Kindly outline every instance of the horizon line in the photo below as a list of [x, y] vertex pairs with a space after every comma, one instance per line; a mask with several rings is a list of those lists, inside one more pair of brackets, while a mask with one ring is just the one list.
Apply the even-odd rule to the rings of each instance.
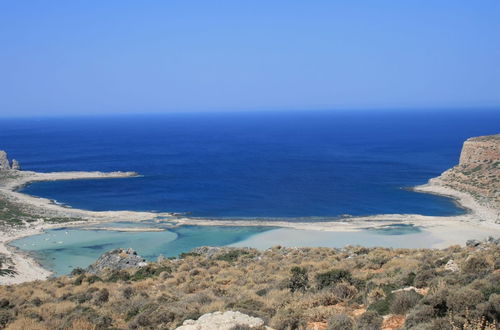
[[0, 114], [0, 119], [29, 119], [58, 118], [105, 117], [149, 116], [168, 115], [180, 115], [184, 114], [188, 115], [207, 114], [251, 114], [282, 113], [286, 112], [291, 113], [296, 113], [333, 112], [342, 113], [351, 112], [355, 113], [378, 112], [393, 112], [398, 113], [419, 112], [426, 113], [430, 111], [443, 112], [457, 111], [458, 112], [481, 111], [491, 111], [500, 110], [500, 104], [493, 106], [474, 106], [452, 107], [448, 106], [444, 107], [390, 107], [384, 108], [380, 107], [364, 108], [355, 107], [351, 108], [314, 108], [308, 109], [304, 108], [260, 109], [251, 109], [231, 110], [227, 109], [215, 110], [174, 110], [170, 111], [166, 110], [137, 112], [131, 111], [104, 112], [100, 113], [92, 112], [68, 113], [36, 114], [6, 115]]

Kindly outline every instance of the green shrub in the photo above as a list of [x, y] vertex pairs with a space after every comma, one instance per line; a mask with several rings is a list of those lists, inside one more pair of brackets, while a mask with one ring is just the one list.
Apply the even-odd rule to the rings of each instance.
[[74, 268], [71, 272], [71, 274], [72, 276], [81, 275], [85, 273], [85, 270], [83, 268], [78, 267]]
[[109, 299], [109, 291], [105, 288], [101, 290], [100, 290], [98, 294], [97, 293], [96, 302], [99, 303], [104, 303], [108, 301]]
[[244, 250], [232, 250], [230, 251], [225, 253], [218, 256], [216, 259], [219, 260], [230, 262], [234, 262], [239, 259], [240, 256], [249, 254], [249, 252]]
[[86, 281], [91, 284], [96, 282], [98, 281], [102, 281], [102, 279], [96, 275], [92, 275], [88, 277], [87, 276]]
[[194, 257], [202, 256], [201, 255], [201, 254], [193, 252], [184, 252], [179, 255], [180, 260], [181, 259], [184, 259], [191, 256]]
[[11, 312], [4, 310], [0, 310], [0, 328], [2, 328], [6, 326], [7, 324], [13, 320], [15, 319], [11, 313]]
[[411, 310], [407, 317], [405, 321], [405, 329], [414, 329], [417, 325], [426, 323], [431, 321], [435, 317], [435, 313], [434, 308], [428, 305], [418, 305]]
[[81, 285], [84, 279], [85, 279], [85, 275], [81, 274], [83, 275], [78, 276], [74, 281], [74, 285]]
[[317, 274], [315, 278], [317, 283], [317, 288], [322, 289], [333, 285], [342, 281], [350, 282], [352, 278], [351, 274], [348, 270], [340, 269], [334, 269], [327, 272]]
[[123, 296], [125, 299], [129, 299], [133, 296], [134, 292], [134, 289], [131, 287], [128, 287], [124, 288], [122, 292]]
[[433, 315], [440, 317], [446, 317], [449, 308], [447, 304], [447, 300], [450, 293], [448, 289], [441, 289], [431, 294], [429, 294], [420, 302], [433, 308]]
[[255, 294], [261, 297], [267, 295], [268, 291], [269, 293], [269, 288], [265, 288], [258, 290], [254, 293], [257, 293]]
[[291, 270], [291, 276], [288, 283], [288, 288], [292, 291], [290, 292], [300, 291], [304, 291], [308, 288], [309, 282], [308, 276], [306, 268], [298, 267], [293, 267]]
[[373, 311], [367, 311], [361, 315], [357, 321], [356, 325], [356, 329], [359, 330], [377, 330], [381, 329], [383, 318], [375, 312]]
[[108, 282], [126, 281], [130, 280], [131, 276], [130, 275], [127, 271], [123, 270], [113, 270], [106, 279], [107, 283]]
[[3, 298], [1, 299], [0, 300], [0, 309], [8, 309], [14, 307], [14, 305], [12, 305], [12, 303], [7, 299]]
[[496, 319], [500, 321], [500, 294], [494, 294], [489, 297], [489, 302], [492, 308], [496, 315]]
[[165, 266], [158, 267], [154, 267], [150, 265], [147, 266], [143, 267], [142, 267], [137, 270], [131, 278], [131, 280], [136, 281], [137, 281], [152, 277], [155, 277], [159, 275], [163, 272], [169, 272], [169, 274], [172, 270], [171, 267]]
[[32, 300], [32, 303], [33, 305], [38, 307], [39, 306], [43, 304], [42, 300], [40, 298], [36, 297]]
[[225, 307], [228, 309], [232, 310], [236, 310], [249, 315], [261, 317], [263, 314], [258, 312], [263, 309], [264, 305], [262, 302], [252, 299], [244, 299], [242, 300], [238, 299], [238, 300], [227, 303]]
[[395, 293], [392, 300], [390, 304], [390, 312], [394, 314], [400, 314], [402, 315], [407, 313], [411, 309], [419, 302], [422, 297], [421, 295], [412, 290], [410, 291], [403, 291]]
[[455, 312], [463, 312], [467, 310], [473, 309], [476, 305], [484, 301], [484, 295], [480, 291], [468, 288], [460, 288], [455, 290], [452, 290], [447, 298], [447, 306]]
[[414, 286], [418, 288], [428, 287], [431, 282], [437, 275], [436, 271], [432, 269], [424, 269], [426, 270], [421, 270], [415, 275], [414, 282]]
[[379, 300], [371, 304], [368, 308], [369, 311], [373, 311], [380, 315], [386, 315], [390, 313], [390, 307], [394, 296], [393, 294], [389, 294], [384, 298]]
[[467, 273], [475, 275], [480, 275], [485, 273], [491, 270], [491, 266], [488, 263], [483, 257], [479, 256], [475, 256], [473, 255], [466, 259], [466, 261], [462, 264], [462, 268], [461, 268], [464, 273]]

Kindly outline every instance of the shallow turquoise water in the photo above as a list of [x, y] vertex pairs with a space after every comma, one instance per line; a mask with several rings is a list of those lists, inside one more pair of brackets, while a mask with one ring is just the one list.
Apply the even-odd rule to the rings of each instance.
[[[19, 239], [10, 244], [25, 251], [32, 252], [35, 258], [45, 267], [51, 270], [57, 275], [69, 274], [74, 267], [86, 267], [92, 263], [102, 254], [107, 251], [118, 248], [132, 248], [145, 258], [149, 260], [154, 260], [161, 254], [168, 257], [175, 256], [199, 246], [224, 246], [244, 240], [252, 235], [263, 232], [273, 228], [257, 227], [227, 227], [184, 226], [160, 232], [126, 232], [99, 230], [87, 230], [72, 228], [65, 228], [49, 230], [42, 234]], [[142, 226], [139, 224], [116, 223], [112, 224], [105, 224], [106, 227], [115, 226]]]
[[[278, 229], [271, 227], [237, 227], [215, 226], [184, 226], [173, 228], [160, 232], [127, 232], [104, 230], [86, 230], [79, 228], [65, 228], [48, 230], [42, 234], [23, 238], [10, 244], [30, 253], [46, 268], [50, 269], [57, 275], [67, 274], [76, 267], [86, 267], [92, 263], [102, 254], [107, 251], [118, 248], [132, 248], [145, 258], [149, 260], [155, 260], [160, 254], [168, 257], [175, 256], [199, 246], [248, 246], [258, 248], [267, 248], [275, 245], [292, 246], [317, 246], [342, 247], [348, 244], [360, 244], [366, 246], [408, 247], [426, 247], [434, 242], [430, 235], [419, 228], [411, 225], [392, 225], [375, 230], [371, 229], [355, 232], [328, 232], [306, 231], [290, 229]], [[164, 225], [152, 222], [140, 223], [118, 222], [101, 224], [102, 227], [164, 227]]]

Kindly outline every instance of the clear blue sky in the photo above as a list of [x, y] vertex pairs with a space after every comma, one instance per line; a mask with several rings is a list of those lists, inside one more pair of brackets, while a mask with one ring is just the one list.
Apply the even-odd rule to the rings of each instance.
[[40, 1], [0, 1], [0, 116], [19, 115], [161, 112], [172, 111], [326, 109], [500, 107], [500, 0], [383, 1], [141, 1]]

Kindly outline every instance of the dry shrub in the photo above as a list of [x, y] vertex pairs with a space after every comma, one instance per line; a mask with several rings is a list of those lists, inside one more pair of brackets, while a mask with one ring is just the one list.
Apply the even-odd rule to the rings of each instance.
[[346, 282], [341, 282], [333, 287], [332, 289], [332, 293], [340, 300], [346, 301], [351, 299], [355, 297], [358, 292], [358, 291], [355, 286], [352, 285]]
[[278, 312], [273, 316], [270, 322], [270, 326], [276, 329], [285, 330], [292, 330], [297, 329], [304, 328], [306, 324], [303, 312], [302, 310], [295, 308], [287, 308], [276, 311]]
[[490, 322], [483, 316], [476, 316], [472, 315], [468, 308], [466, 310], [463, 317], [458, 317], [458, 323], [457, 319], [453, 313], [449, 313], [448, 321], [451, 326], [452, 330], [495, 330], [499, 328], [499, 324], [495, 321]]
[[491, 270], [492, 269], [492, 265], [488, 262], [487, 258], [477, 255], [473, 255], [469, 257], [468, 257], [462, 265], [461, 269], [466, 273], [475, 274], [479, 274], [487, 272]]
[[[196, 318], [205, 313], [230, 309], [240, 309], [269, 321], [278, 329], [304, 327], [306, 321], [312, 320], [324, 323], [338, 313], [345, 313], [357, 318], [366, 311], [364, 307], [383, 301], [384, 310], [407, 314], [406, 328], [419, 329], [452, 329], [447, 315], [450, 310], [455, 311], [454, 322], [461, 326], [467, 322], [461, 305], [470, 306], [470, 321], [482, 316], [491, 322], [500, 315], [500, 297], [498, 290], [500, 275], [489, 268], [486, 273], [448, 272], [441, 271], [444, 260], [454, 259], [458, 265], [464, 265], [471, 252], [461, 248], [442, 250], [394, 250], [379, 248], [372, 249], [351, 247], [340, 250], [326, 249], [276, 248], [258, 253], [258, 258], [241, 256], [230, 262], [213, 260], [205, 256], [193, 256], [167, 263], [172, 269], [171, 278], [149, 277], [135, 281], [97, 282], [90, 284], [86, 279], [79, 285], [74, 285], [75, 277], [54, 279], [42, 282], [0, 288], [0, 313], [9, 325], [27, 323], [26, 329], [35, 328], [42, 319], [46, 329], [70, 329], [74, 320], [86, 320], [99, 328], [111, 327], [124, 330], [131, 327], [156, 328], [174, 328], [187, 318]], [[415, 280], [411, 272], [421, 273], [418, 281], [431, 284], [429, 293], [413, 307], [416, 300], [412, 293], [390, 294], [395, 290], [409, 286]], [[307, 269], [311, 284], [305, 292], [298, 288], [293, 294], [287, 286], [291, 277], [290, 269], [295, 266]], [[500, 247], [492, 246], [473, 254], [479, 259], [468, 259], [468, 263], [492, 265], [500, 256]], [[360, 318], [360, 328], [376, 328], [377, 314], [368, 314]], [[318, 274], [325, 289], [315, 290], [314, 278]], [[109, 293], [107, 302], [99, 297], [106, 289]], [[328, 272], [334, 269], [348, 271], [352, 276], [336, 272]]]
[[333, 316], [338, 314], [339, 312], [339, 308], [332, 306], [317, 306], [319, 307], [315, 307], [305, 310], [304, 312], [304, 316], [308, 322], [323, 322], [329, 319]]
[[368, 296], [367, 294], [367, 304], [369, 305], [380, 300], [385, 298], [386, 295], [384, 291], [379, 287], [378, 287], [368, 292]]
[[88, 321], [84, 319], [77, 319], [72, 322], [72, 329], [75, 330], [93, 330], [96, 328], [93, 324]]
[[37, 309], [39, 314], [45, 319], [61, 318], [65, 316], [69, 313], [76, 307], [75, 303], [68, 301], [47, 303], [42, 305]]
[[6, 330], [49, 330], [51, 329], [31, 318], [22, 317], [9, 324], [6, 328]]
[[354, 325], [354, 321], [347, 315], [342, 313], [338, 313], [331, 316], [328, 321], [328, 326], [327, 330], [349, 330], [353, 329]]

